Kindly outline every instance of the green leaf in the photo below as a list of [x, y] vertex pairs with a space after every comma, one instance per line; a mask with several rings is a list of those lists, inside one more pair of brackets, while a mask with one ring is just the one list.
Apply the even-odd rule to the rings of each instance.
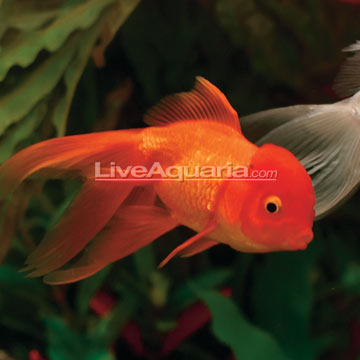
[[49, 230], [57, 224], [64, 214], [69, 207], [73, 200], [79, 192], [81, 185], [82, 184], [76, 183], [75, 182], [68, 185], [69, 187], [71, 184], [71, 188], [68, 191], [65, 198], [62, 203], [58, 206], [56, 210], [52, 215], [50, 220], [47, 225], [48, 229]]
[[229, 346], [233, 351], [237, 359], [256, 360], [266, 360], [270, 359], [283, 360], [290, 360], [284, 354], [282, 350], [274, 339], [266, 332], [252, 325], [244, 318], [235, 305], [233, 301], [229, 299], [217, 292], [212, 290], [207, 290], [194, 286], [194, 292], [206, 303], [210, 310], [212, 315], [212, 329], [218, 340]]
[[22, 82], [15, 87], [13, 91], [7, 92], [4, 96], [0, 98], [0, 136], [8, 126], [18, 121], [29, 113], [35, 104], [52, 91], [62, 76], [76, 49], [74, 49], [74, 42], [71, 42], [60, 52], [44, 61], [36, 67], [36, 69], [26, 76]]
[[80, 315], [84, 315], [88, 311], [91, 298], [93, 297], [95, 293], [101, 286], [104, 280], [110, 272], [112, 266], [109, 265], [103, 269], [92, 276], [84, 280], [79, 283], [77, 288], [76, 303], [77, 310]]
[[[117, 30], [140, 0], [81, 0], [77, 1], [65, 0], [45, 5], [38, 9], [38, 0], [31, 1], [26, 5], [19, 1], [6, 2], [0, 15], [0, 40], [2, 44], [0, 55], [0, 82], [2, 86], [0, 94], [0, 134], [5, 136], [3, 142], [6, 146], [0, 160], [4, 161], [10, 156], [20, 142], [28, 137], [31, 132], [43, 121], [47, 119], [54, 124], [57, 136], [64, 136], [66, 128], [66, 122], [76, 87], [91, 54], [96, 50], [95, 59], [100, 57]], [[41, 101], [49, 110], [41, 117], [37, 109]], [[11, 126], [18, 123], [16, 129], [9, 129], [9, 140], [4, 132]], [[96, 41], [101, 38], [100, 44], [95, 47]], [[22, 19], [26, 19], [25, 23], [20, 25]], [[9, 71], [13, 66], [15, 71]]]
[[65, 96], [60, 99], [54, 110], [53, 121], [58, 136], [64, 136], [66, 128], [66, 121], [69, 113], [70, 107], [74, 94], [77, 85], [87, 63], [89, 57], [98, 35], [98, 27], [94, 27], [92, 30], [85, 34], [74, 57], [66, 70], [64, 76], [64, 81], [66, 88]]
[[151, 273], [156, 269], [156, 263], [154, 251], [153, 244], [151, 244], [139, 250], [133, 254], [133, 259], [135, 264], [136, 270], [140, 278], [144, 279], [148, 278]]
[[18, 332], [22, 335], [26, 334], [28, 336], [41, 339], [42, 333], [42, 324], [39, 318], [40, 312], [50, 307], [47, 289], [40, 279], [28, 278], [24, 277], [24, 274], [17, 272], [18, 269], [11, 265], [5, 264], [0, 267], [0, 325], [5, 327], [9, 330]]
[[[44, 49], [53, 52], [63, 46], [68, 37], [76, 30], [82, 30], [88, 28], [95, 23], [103, 9], [115, 0], [105, 0], [101, 1], [95, 0], [83, 1], [79, 4], [78, 2], [68, 1], [64, 2], [64, 6], [58, 17], [46, 27], [32, 31], [25, 31], [20, 34], [14, 42], [10, 43], [2, 49], [0, 60], [0, 80], [2, 82], [11, 66], [18, 65], [22, 67], [26, 67], [32, 63], [39, 52]], [[72, 6], [65, 6], [70, 3], [76, 4]], [[37, 12], [33, 15], [37, 17]], [[11, 23], [7, 25], [10, 27]]]
[[220, 268], [218, 269], [204, 272], [181, 284], [175, 291], [171, 292], [169, 302], [170, 300], [170, 306], [179, 310], [183, 309], [189, 305], [197, 299], [196, 294], [194, 294], [193, 287], [194, 285], [198, 287], [205, 288], [209, 289], [218, 287], [224, 284], [229, 280], [232, 275], [231, 269], [225, 268]]
[[55, 109], [53, 121], [57, 131], [57, 136], [62, 136], [65, 134], [66, 122], [76, 87], [78, 83], [93, 49], [96, 41], [102, 29], [106, 36], [104, 40], [94, 48], [94, 57], [95, 61], [99, 56], [103, 56], [103, 53], [106, 47], [110, 42], [118, 29], [124, 22], [137, 5], [140, 0], [118, 0], [114, 2], [114, 4], [111, 8], [102, 18], [100, 22], [86, 33], [78, 45], [78, 50], [75, 56], [69, 65], [64, 75], [64, 81], [66, 88], [66, 95], [60, 100]]
[[312, 243], [306, 252], [268, 254], [262, 266], [258, 266], [254, 275], [253, 283], [252, 302], [254, 307], [255, 319], [258, 324], [265, 329], [273, 334], [280, 343], [289, 357], [294, 360], [307, 360], [315, 358], [320, 346], [319, 339], [313, 339], [310, 335], [310, 320], [312, 304], [312, 274], [318, 251], [318, 243]]
[[110, 360], [114, 359], [113, 355], [110, 352], [108, 346], [102, 338], [89, 334], [76, 332], [65, 324], [64, 321], [58, 318], [53, 317], [45, 319], [45, 323], [47, 328], [47, 335], [48, 345], [47, 354], [51, 360], [77, 359], [88, 360]]
[[138, 308], [138, 299], [130, 292], [124, 294], [123, 300], [117, 302], [117, 304], [110, 312], [107, 316], [101, 319], [98, 323], [97, 327], [95, 331], [96, 336], [106, 339], [107, 343], [110, 344], [114, 341], [123, 327], [130, 319]]
[[47, 106], [45, 102], [39, 102], [28, 114], [28, 115], [17, 124], [4, 134], [3, 138], [0, 142], [0, 146], [1, 150], [0, 155], [0, 163], [4, 162], [7, 159], [15, 152], [16, 147], [21, 141], [30, 137], [35, 130], [40, 124], [44, 117], [47, 111]]
[[8, 289], [12, 288], [17, 289], [21, 288], [22, 289], [32, 290], [33, 292], [42, 293], [44, 292], [45, 288], [44, 284], [38, 279], [25, 277], [23, 273], [18, 272], [18, 270], [13, 265], [5, 264], [0, 266], [0, 287], [2, 288], [6, 287]]

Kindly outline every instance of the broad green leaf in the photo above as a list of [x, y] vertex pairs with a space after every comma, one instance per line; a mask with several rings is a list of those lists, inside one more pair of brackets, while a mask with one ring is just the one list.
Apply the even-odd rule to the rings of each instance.
[[151, 244], [139, 250], [133, 254], [133, 259], [135, 264], [136, 270], [140, 278], [144, 279], [148, 279], [150, 274], [156, 269], [156, 263], [153, 245]]
[[124, 293], [123, 299], [117, 302], [117, 305], [108, 313], [106, 317], [102, 318], [98, 323], [97, 327], [95, 331], [96, 336], [102, 338], [106, 339], [107, 343], [110, 344], [114, 341], [123, 327], [132, 317], [135, 313], [138, 307], [138, 303], [139, 299], [132, 294], [129, 290], [127, 293]]
[[57, 135], [61, 136], [65, 135], [66, 126], [66, 122], [76, 87], [87, 63], [92, 49], [97, 38], [99, 30], [99, 26], [96, 26], [87, 33], [83, 37], [78, 45], [78, 50], [65, 72], [64, 77], [64, 81], [66, 88], [65, 96], [60, 99], [54, 110], [53, 123], [57, 131]]
[[[115, 1], [113, 0], [88, 0], [90, 1], [75, 2], [75, 6], [68, 6], [64, 8], [65, 10], [63, 15], [57, 18], [46, 27], [38, 30], [22, 32], [14, 42], [3, 48], [0, 57], [0, 82], [4, 79], [8, 71], [12, 66], [17, 65], [25, 67], [32, 63], [39, 52], [44, 49], [48, 51], [53, 52], [63, 46], [70, 34], [77, 30], [85, 29], [94, 24], [105, 7]], [[68, 1], [63, 4], [72, 3]]]
[[[85, 34], [78, 46], [78, 51], [68, 67], [64, 75], [64, 81], [66, 88], [66, 95], [60, 100], [55, 109], [53, 121], [57, 131], [57, 136], [63, 136], [65, 133], [66, 122], [75, 90], [86, 65], [92, 50], [94, 55], [94, 59], [97, 64], [99, 56], [103, 57], [103, 53], [106, 47], [110, 42], [118, 29], [124, 22], [137, 5], [140, 0], [117, 0], [97, 24]], [[102, 42], [93, 49], [95, 42], [100, 34]], [[105, 32], [105, 36], [101, 35]], [[99, 65], [103, 65], [103, 61]]]
[[45, 286], [42, 282], [37, 279], [33, 278], [29, 278], [25, 277], [23, 273], [18, 272], [18, 270], [13, 265], [5, 264], [0, 266], [0, 289], [5, 287], [9, 290], [11, 288], [18, 288], [30, 290], [30, 288], [33, 292], [37, 292], [43, 294], [44, 294]]
[[289, 357], [294, 360], [308, 360], [315, 359], [319, 346], [317, 339], [313, 339], [310, 334], [310, 320], [313, 294], [312, 291], [312, 275], [318, 251], [318, 244], [312, 243], [306, 252], [270, 254], [266, 256], [263, 264], [258, 266], [254, 274], [253, 284], [252, 301], [254, 308], [256, 322], [262, 327], [273, 334], [280, 343]]
[[45, 115], [47, 111], [47, 106], [45, 102], [41, 102], [33, 108], [24, 119], [23, 119], [17, 124], [4, 134], [4, 136], [0, 143], [1, 152], [0, 153], [0, 163], [4, 162], [7, 159], [13, 154], [17, 145], [23, 140], [31, 136], [34, 130], [39, 126]]
[[188, 306], [197, 299], [196, 294], [194, 294], [193, 287], [194, 285], [203, 288], [209, 289], [218, 287], [224, 284], [229, 280], [232, 275], [232, 271], [227, 268], [219, 268], [221, 269], [212, 270], [198, 274], [190, 280], [183, 282], [178, 288], [171, 292], [169, 301], [172, 308], [182, 309]]
[[74, 40], [66, 45], [64, 49], [37, 66], [35, 70], [27, 75], [23, 81], [12, 91], [4, 95], [0, 100], [0, 136], [8, 126], [18, 121], [31, 111], [34, 105], [44, 97], [48, 95], [54, 88], [62, 76], [65, 70], [76, 50]]
[[80, 315], [84, 315], [88, 310], [91, 299], [99, 288], [100, 288], [104, 280], [110, 272], [112, 266], [108, 265], [103, 269], [92, 276], [88, 278], [81, 281], [77, 286], [76, 303], [77, 310]]
[[212, 314], [212, 329], [218, 340], [229, 346], [233, 351], [238, 360], [246, 359], [247, 360], [266, 360], [270, 359], [283, 360], [291, 360], [284, 355], [282, 350], [274, 339], [269, 334], [249, 323], [243, 316], [237, 308], [232, 300], [213, 290], [207, 290], [194, 286], [194, 292], [206, 303]]
[[65, 324], [64, 321], [58, 318], [46, 318], [45, 322], [47, 329], [47, 335], [48, 347], [47, 351], [48, 355], [51, 360], [77, 359], [88, 360], [112, 360], [114, 358], [103, 338], [100, 338], [91, 334], [76, 332]]
[[[4, 133], [10, 125], [19, 124], [16, 128], [9, 130], [11, 138], [2, 140], [6, 145], [0, 159], [4, 161], [10, 156], [21, 140], [26, 139], [28, 134], [47, 118], [54, 125], [57, 136], [64, 136], [66, 128], [66, 122], [76, 87], [99, 37], [101, 42], [96, 47], [95, 58], [101, 56], [117, 30], [140, 0], [106, 0], [102, 1], [94, 0], [65, 0], [44, 6], [39, 9], [37, 0], [31, 1], [26, 5], [19, 1], [13, 0], [5, 3], [0, 14], [0, 39], [2, 43], [2, 48], [0, 54], [0, 82], [3, 86], [0, 93], [0, 135], [7, 137]], [[36, 108], [40, 102], [44, 102], [44, 106], [48, 105], [48, 112], [41, 118], [38, 114]], [[14, 31], [6, 31], [7, 26]], [[13, 67], [17, 67], [12, 71], [8, 71]]]
[[55, 226], [55, 225], [62, 217], [79, 191], [79, 189], [81, 186], [81, 184], [75, 183], [75, 182], [71, 184], [72, 186], [71, 191], [68, 192], [64, 200], [60, 206], [59, 206], [51, 217], [50, 221], [48, 221], [48, 230], [51, 230], [49, 229]]
[[41, 11], [34, 9], [30, 10], [28, 8], [26, 12], [19, 12], [19, 8], [11, 9], [11, 5], [17, 3], [14, 1], [10, 1], [9, 4], [10, 5], [8, 9], [2, 9], [2, 29], [11, 28], [23, 31], [30, 31], [39, 29], [44, 26], [55, 18], [61, 16], [61, 12], [64, 12], [64, 9], [54, 9], [45, 11]]
[[18, 272], [18, 268], [8, 264], [0, 266], [0, 326], [3, 326], [12, 331], [16, 331], [23, 335], [25, 334], [34, 338], [41, 338], [42, 334], [42, 325], [39, 317], [41, 312], [50, 307], [47, 289], [39, 279], [27, 278], [23, 274]]

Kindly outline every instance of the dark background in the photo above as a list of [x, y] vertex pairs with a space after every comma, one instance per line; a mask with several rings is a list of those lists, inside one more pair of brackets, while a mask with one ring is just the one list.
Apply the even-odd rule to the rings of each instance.
[[[36, 242], [42, 237], [55, 213], [64, 206], [77, 185], [72, 182], [52, 180], [45, 184], [42, 194], [32, 199], [17, 232], [17, 240], [0, 271], [0, 347], [17, 359], [41, 359], [41, 355], [53, 359], [156, 359], [162, 357], [172, 359], [230, 359], [236, 354], [245, 360], [277, 359], [266, 354], [266, 341], [256, 340], [251, 346], [265, 349], [256, 357], [247, 352], [245, 342], [253, 341], [226, 317], [238, 316], [266, 332], [289, 360], [355, 360], [360, 358], [360, 233], [359, 197], [356, 193], [351, 200], [314, 226], [315, 238], [305, 252], [258, 255], [238, 253], [225, 246], [219, 246], [189, 259], [175, 259], [159, 272], [155, 266], [177, 245], [193, 234], [185, 228], [177, 229], [136, 254], [114, 264], [88, 280], [67, 286], [53, 287], [43, 285], [40, 279], [27, 279], [14, 271], [20, 268], [27, 252], [27, 237]], [[240, 116], [268, 108], [304, 103], [322, 103], [338, 101], [331, 85], [345, 56], [342, 48], [360, 39], [360, 5], [343, 3], [332, 0], [146, 0], [141, 2], [118, 32], [106, 52], [106, 66], [99, 69], [90, 61], [78, 85], [71, 108], [66, 134], [75, 134], [103, 130], [143, 127], [143, 113], [167, 94], [191, 89], [196, 75], [204, 76], [223, 91]], [[211, 307], [212, 314], [226, 320], [220, 327], [212, 327], [207, 308], [198, 302], [200, 289], [221, 290], [230, 297], [236, 314], [224, 311], [221, 306]], [[170, 339], [168, 333], [175, 328], [179, 329], [174, 341]], [[177, 323], [178, 316], [185, 310], [184, 321]]]

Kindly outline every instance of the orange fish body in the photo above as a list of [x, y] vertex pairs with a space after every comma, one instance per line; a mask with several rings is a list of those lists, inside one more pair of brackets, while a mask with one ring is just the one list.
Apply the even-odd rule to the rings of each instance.
[[[248, 166], [253, 155], [256, 151], [257, 147], [248, 141], [236, 130], [226, 125], [219, 123], [210, 123], [206, 121], [197, 121], [194, 132], [194, 123], [190, 121], [175, 123], [162, 128], [149, 128], [144, 131], [143, 138], [152, 137], [163, 140], [161, 148], [162, 154], [156, 153], [154, 160], [159, 159], [163, 167], [172, 166], [178, 167], [189, 166], [189, 173], [195, 174], [194, 166], [198, 165], [205, 166], [226, 167], [227, 163], [239, 164]], [[155, 191], [163, 202], [172, 212], [174, 217], [182, 224], [188, 226], [196, 231], [200, 231], [209, 220], [215, 208], [219, 192], [224, 182], [204, 179], [188, 181], [163, 181], [155, 184]], [[184, 149], [175, 153], [173, 149]]]
[[[46, 275], [44, 281], [54, 284], [76, 281], [91, 275], [111, 262], [127, 256], [179, 225], [184, 225], [196, 231], [196, 235], [179, 246], [162, 262], [161, 267], [175, 255], [191, 256], [219, 243], [227, 244], [237, 250], [247, 252], [262, 252], [305, 249], [311, 240], [315, 198], [310, 178], [303, 167], [289, 151], [268, 143], [259, 148], [250, 142], [242, 135], [237, 115], [223, 94], [215, 87], [203, 78], [198, 78], [194, 91], [169, 96], [148, 112], [145, 121], [153, 127], [140, 130], [123, 130], [51, 139], [22, 150], [0, 167], [0, 185], [3, 197], [14, 190], [19, 183], [36, 171], [42, 170], [50, 176], [65, 172], [78, 172], [84, 179], [83, 188], [64, 216], [26, 260], [26, 270], [31, 271], [30, 276]], [[167, 171], [167, 178], [159, 171], [150, 174], [132, 175], [125, 178], [113, 178], [115, 163], [122, 170], [137, 166], [140, 172], [156, 164]], [[248, 171], [246, 177], [238, 178], [232, 170], [234, 166], [249, 170], [252, 174], [262, 172], [276, 172], [276, 178], [250, 178]], [[85, 252], [70, 269], [57, 270], [87, 247]], [[94, 162], [97, 167], [94, 174]]]

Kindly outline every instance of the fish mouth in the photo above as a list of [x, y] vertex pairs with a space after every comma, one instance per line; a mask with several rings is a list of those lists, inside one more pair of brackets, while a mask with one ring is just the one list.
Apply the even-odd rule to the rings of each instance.
[[289, 241], [289, 247], [293, 250], [305, 250], [310, 242], [311, 242], [313, 238], [313, 234], [312, 230], [306, 230], [298, 235], [296, 238]]

